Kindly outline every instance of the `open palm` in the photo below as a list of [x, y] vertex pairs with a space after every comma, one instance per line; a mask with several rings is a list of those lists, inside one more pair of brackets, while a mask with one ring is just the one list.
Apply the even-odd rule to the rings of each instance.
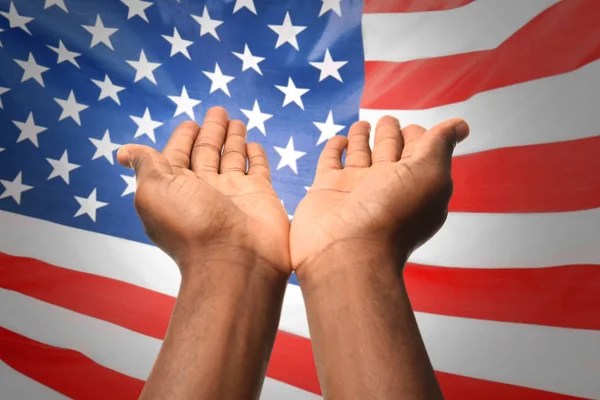
[[287, 215], [271, 185], [269, 166], [264, 148], [255, 143], [246, 143], [246, 126], [240, 121], [229, 121], [226, 111], [218, 106], [208, 111], [202, 128], [192, 122], [183, 123], [174, 132], [162, 153], [146, 146], [127, 145], [118, 154], [119, 163], [135, 168], [138, 185], [135, 197], [136, 209], [150, 238], [177, 261], [181, 267], [190, 257], [199, 262], [209, 257], [213, 249], [227, 250], [231, 243], [244, 250], [248, 257], [260, 258], [284, 273], [289, 273], [289, 253], [288, 249], [289, 223]]
[[[461, 120], [455, 119], [444, 122], [427, 131], [423, 127], [411, 125], [401, 129], [398, 121], [391, 117], [384, 117], [378, 123], [375, 134], [375, 143], [372, 152], [369, 146], [370, 126], [365, 122], [358, 122], [351, 127], [348, 137], [338, 136], [331, 138], [321, 154], [314, 183], [296, 210], [290, 233], [291, 260], [293, 268], [298, 269], [307, 261], [316, 257], [339, 243], [365, 240], [382, 245], [405, 259], [411, 251], [428, 239], [442, 226], [447, 214], [447, 206], [452, 190], [450, 171], [451, 158], [454, 145], [468, 135], [468, 126]], [[345, 165], [342, 165], [342, 153], [347, 150]]]

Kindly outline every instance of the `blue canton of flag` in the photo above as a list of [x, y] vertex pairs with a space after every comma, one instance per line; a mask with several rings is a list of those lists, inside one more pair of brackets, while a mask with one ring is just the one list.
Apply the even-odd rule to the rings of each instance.
[[248, 123], [248, 140], [263, 144], [272, 165], [274, 187], [291, 215], [311, 183], [320, 151], [329, 137], [346, 133], [350, 124], [357, 119], [364, 80], [364, 63], [360, 25], [363, 2], [332, 0], [284, 1], [252, 0], [209, 1], [144, 0], [0, 0], [0, 161], [0, 209], [136, 241], [148, 242], [131, 203], [136, 184], [131, 172], [115, 163], [118, 147], [131, 141], [162, 149], [174, 127], [189, 118], [201, 122], [206, 109], [219, 104], [227, 109], [231, 117]]

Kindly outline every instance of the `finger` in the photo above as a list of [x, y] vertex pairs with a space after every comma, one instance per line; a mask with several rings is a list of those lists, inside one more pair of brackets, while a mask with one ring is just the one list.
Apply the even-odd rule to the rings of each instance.
[[232, 120], [229, 123], [223, 151], [221, 158], [219, 173], [238, 172], [244, 174], [246, 173], [246, 126], [241, 120]]
[[130, 144], [120, 148], [117, 154], [117, 160], [122, 165], [134, 169], [137, 183], [147, 180], [155, 179], [164, 174], [172, 174], [171, 166], [166, 158], [159, 152], [151, 147], [142, 145]]
[[351, 126], [348, 136], [347, 153], [345, 163], [345, 168], [365, 168], [371, 166], [371, 150], [369, 144], [370, 123], [363, 121], [358, 121]]
[[335, 170], [340, 170], [343, 168], [342, 163], [342, 155], [348, 144], [348, 138], [338, 135], [329, 139], [322, 151], [317, 165], [316, 174], [317, 177], [325, 173]]
[[262, 176], [271, 181], [270, 168], [265, 150], [260, 144], [256, 143], [247, 143], [246, 148], [247, 156], [249, 165], [247, 175], [255, 175]]
[[383, 163], [392, 163], [398, 161], [401, 156], [404, 143], [400, 128], [400, 124], [397, 118], [389, 116], [384, 116], [379, 121], [376, 126], [374, 146], [372, 154], [372, 164]]
[[193, 121], [186, 121], [181, 124], [175, 129], [164, 148], [162, 153], [172, 166], [185, 169], [190, 169], [190, 159], [193, 146], [200, 131], [200, 127]]
[[196, 139], [192, 150], [191, 163], [192, 170], [197, 173], [218, 173], [222, 149], [225, 140], [228, 124], [228, 115], [225, 109], [221, 107], [213, 107], [207, 111], [203, 125], [200, 130], [200, 133]]
[[465, 121], [459, 118], [454, 118], [443, 122], [436, 125], [428, 131], [424, 133], [415, 150], [414, 156], [418, 158], [427, 158], [432, 161], [441, 163], [443, 167], [450, 168], [451, 164], [452, 156], [455, 146], [469, 135], [469, 126]]
[[401, 130], [401, 134], [403, 139], [404, 146], [401, 155], [401, 159], [407, 159], [411, 157], [414, 153], [417, 144], [423, 135], [426, 131], [426, 129], [419, 125], [412, 124], [405, 127]]

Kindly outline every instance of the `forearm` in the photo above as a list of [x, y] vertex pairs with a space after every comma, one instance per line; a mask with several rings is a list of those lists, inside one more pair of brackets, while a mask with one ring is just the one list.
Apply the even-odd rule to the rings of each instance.
[[278, 272], [249, 255], [230, 251], [219, 255], [211, 255], [202, 261], [203, 265], [198, 268], [183, 268], [194, 272], [183, 276], [180, 291], [160, 354], [143, 390], [141, 399], [245, 399], [258, 398], [277, 329], [287, 278]]
[[330, 248], [318, 258], [303, 266], [304, 270], [298, 272], [306, 306], [316, 363], [324, 397], [330, 399], [439, 399], [443, 398], [421, 338], [402, 278], [402, 260], [372, 242], [355, 242], [351, 244], [343, 244]]

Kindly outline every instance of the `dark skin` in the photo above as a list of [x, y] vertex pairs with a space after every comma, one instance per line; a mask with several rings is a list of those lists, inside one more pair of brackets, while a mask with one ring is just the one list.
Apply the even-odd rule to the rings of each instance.
[[[118, 162], [135, 170], [138, 186], [134, 203], [150, 238], [176, 261], [182, 274], [182, 284], [165, 340], [140, 398], [147, 399], [258, 399], [278, 325], [281, 306], [289, 274], [295, 269], [305, 300], [318, 373], [325, 399], [434, 399], [442, 396], [418, 330], [402, 278], [402, 269], [410, 252], [434, 234], [444, 222], [451, 191], [450, 166], [453, 146], [468, 135], [468, 127], [460, 120], [449, 120], [429, 130], [414, 125], [401, 129], [397, 120], [384, 116], [376, 129], [373, 153], [368, 147], [369, 125], [363, 122], [353, 124], [348, 137], [334, 136], [324, 148], [310, 192], [299, 205], [290, 231], [287, 215], [271, 185], [267, 156], [260, 145], [246, 142], [246, 129], [242, 121], [230, 121], [224, 108], [210, 108], [202, 127], [188, 121], [176, 129], [162, 153], [146, 146], [126, 145], [118, 152]], [[341, 165], [341, 154], [347, 150], [346, 166]]]

